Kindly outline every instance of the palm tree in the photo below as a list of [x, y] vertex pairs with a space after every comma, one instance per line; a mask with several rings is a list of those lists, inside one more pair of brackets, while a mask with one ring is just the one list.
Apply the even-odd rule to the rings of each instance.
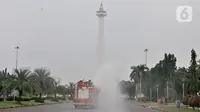
[[[147, 91], [145, 91], [147, 96], [149, 96], [149, 100], [152, 101], [152, 91], [156, 84], [156, 80], [154, 80], [158, 77], [154, 76], [156, 75], [150, 72], [152, 71], [147, 71], [145, 78], [145, 81], [143, 81], [145, 85], [145, 90]], [[147, 90], [149, 87], [149, 94], [147, 94], [148, 90]]]
[[57, 89], [61, 89], [57, 87], [61, 86], [60, 85], [60, 80], [59, 77], [57, 81], [55, 81], [54, 88], [54, 96], [56, 99], [58, 91]]
[[171, 80], [174, 80], [175, 84], [174, 82], [174, 85], [172, 85], [173, 88], [176, 94], [176, 95], [179, 99], [184, 97], [181, 96], [184, 95], [183, 92], [185, 93], [185, 86], [183, 90], [183, 82], [185, 85], [185, 82], [188, 82], [187, 76], [188, 74], [187, 70], [184, 68], [180, 68], [178, 69], [174, 72], [174, 74], [172, 78], [171, 76]]
[[138, 94], [138, 84], [140, 83], [140, 79], [139, 70], [137, 67], [138, 66], [133, 66], [131, 67], [132, 71], [129, 77], [130, 77], [131, 80], [135, 80], [134, 81], [136, 85], [136, 89], [135, 87], [136, 91], [135, 89], [136, 93], [136, 97]]
[[5, 85], [5, 80], [11, 75], [7, 72], [7, 68], [5, 68], [5, 70], [0, 71], [0, 89], [3, 94], [4, 100], [5, 101], [6, 100], [6, 96], [7, 92], [8, 91], [4, 90], [3, 89]]
[[72, 99], [74, 98], [75, 86], [75, 84], [71, 82], [70, 81], [69, 85], [64, 85], [67, 87], [68, 91], [69, 94]]
[[42, 92], [38, 93], [40, 94], [40, 98], [41, 98], [43, 93], [47, 92], [47, 91], [52, 89], [53, 88], [54, 90], [55, 86], [55, 81], [56, 83], [55, 79], [50, 76], [50, 71], [44, 68], [38, 68], [34, 70], [34, 74], [37, 75], [37, 80], [38, 80], [40, 84], [40, 88], [42, 89]]
[[147, 77], [146, 73], [148, 72], [145, 72], [149, 69], [144, 65], [140, 65], [136, 66], [132, 66], [131, 69], [133, 70], [130, 75], [130, 77], [129, 75], [130, 79], [135, 81], [136, 85], [136, 89], [138, 89], [138, 86], [137, 86], [139, 82], [139, 89], [140, 87], [139, 92], [141, 95], [142, 91], [141, 93], [142, 85], [142, 80], [144, 82], [146, 75]]
[[60, 85], [56, 87], [56, 92], [59, 94], [63, 95], [63, 98], [66, 99], [67, 89], [64, 85]]
[[23, 69], [17, 70], [16, 68], [15, 73], [14, 75], [17, 77], [12, 77], [8, 78], [5, 82], [6, 85], [4, 89], [5, 89], [5, 90], [10, 88], [14, 90], [15, 90], [15, 89], [19, 91], [19, 97], [21, 98], [25, 90], [25, 89], [31, 92], [34, 90], [38, 91], [42, 91], [41, 90], [39, 86], [39, 82], [37, 80], [35, 75], [31, 74], [31, 71], [27, 69]]
[[119, 82], [120, 92], [123, 94], [128, 95], [129, 98], [133, 98], [135, 95], [135, 83], [130, 81], [126, 81], [122, 80], [123, 81]]

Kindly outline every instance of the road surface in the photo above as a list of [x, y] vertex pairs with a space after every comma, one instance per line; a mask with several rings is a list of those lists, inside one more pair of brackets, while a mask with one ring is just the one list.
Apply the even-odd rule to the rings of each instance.
[[157, 112], [156, 110], [148, 109], [149, 108], [144, 108], [140, 106], [127, 102], [124, 102], [119, 105], [107, 106], [105, 106], [105, 105], [100, 108], [96, 109], [74, 109], [73, 104], [69, 103], [61, 104], [48, 105], [42, 106], [28, 107], [12, 109], [0, 110], [0, 112]]

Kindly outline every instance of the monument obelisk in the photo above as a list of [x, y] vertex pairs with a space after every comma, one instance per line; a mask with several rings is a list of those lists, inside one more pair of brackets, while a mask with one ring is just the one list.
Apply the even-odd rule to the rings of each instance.
[[98, 23], [98, 36], [97, 51], [97, 69], [98, 69], [103, 65], [104, 61], [104, 18], [107, 14], [107, 12], [103, 9], [103, 5], [101, 0], [100, 5], [100, 7], [98, 11], [96, 11], [96, 15], [97, 15], [99, 20]]

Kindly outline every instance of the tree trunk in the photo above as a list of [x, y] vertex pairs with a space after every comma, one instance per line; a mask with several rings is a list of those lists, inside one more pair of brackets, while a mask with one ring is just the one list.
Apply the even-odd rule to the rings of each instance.
[[39, 96], [40, 100], [42, 97], [42, 93], [40, 93]]
[[138, 82], [137, 87], [138, 85], [137, 89], [138, 91], [137, 94], [137, 98], [138, 96], [140, 91], [140, 87], [139, 89], [140, 85]]
[[15, 94], [13, 97], [13, 101], [15, 101]]
[[149, 93], [150, 92], [148, 88], [145, 86], [144, 90], [144, 94], [145, 96], [149, 96], [148, 92]]
[[136, 98], [138, 98], [138, 83], [136, 83], [136, 89], [135, 87], [136, 91]]
[[140, 87], [139, 94], [141, 94], [141, 90], [142, 84], [141, 86], [142, 82], [141, 77], [140, 78]]
[[166, 87], [167, 91], [166, 89], [167, 93], [167, 96], [166, 94], [167, 99], [169, 99], [168, 90], [169, 92], [168, 83], [168, 79], [166, 82], [167, 89]]
[[18, 102], [21, 102], [22, 97], [23, 93], [23, 92], [22, 88], [20, 91], [19, 89], [19, 97]]
[[72, 92], [71, 94], [71, 98], [73, 101], [74, 97], [74, 94]]
[[4, 101], [6, 101], [6, 95], [7, 97], [6, 92], [7, 91], [4, 91], [3, 94]]
[[66, 100], [66, 95], [64, 93], [63, 96], [64, 100]]
[[150, 92], [149, 90], [150, 95], [149, 98], [151, 102], [152, 100], [152, 90], [150, 86]]
[[173, 83], [174, 81], [174, 85], [172, 86], [174, 91], [175, 91], [175, 95], [176, 95], [174, 99], [174, 101], [176, 101], [178, 97], [178, 94], [175, 88], [176, 84], [176, 81], [174, 79]]
[[44, 89], [45, 91], [43, 84], [43, 82], [40, 82], [40, 86], [42, 90], [41, 94], [40, 92], [39, 96], [40, 100], [42, 97], [42, 93], [43, 91], [44, 94]]
[[56, 93], [57, 94], [55, 91], [54, 95], [55, 99], [57, 97]]

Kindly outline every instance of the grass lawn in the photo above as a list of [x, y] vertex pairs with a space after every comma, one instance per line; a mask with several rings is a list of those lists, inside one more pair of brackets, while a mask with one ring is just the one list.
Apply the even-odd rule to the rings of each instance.
[[151, 102], [144, 103], [138, 102], [140, 105], [149, 106], [159, 106], [157, 103]]
[[151, 102], [146, 103], [142, 103], [138, 102], [140, 105], [149, 106], [150, 106], [155, 109], [164, 110], [165, 110], [169, 112], [194, 112], [192, 108], [187, 108], [181, 104], [182, 108], [178, 109], [176, 106], [176, 104], [172, 103], [173, 104], [164, 105]]
[[165, 111], [172, 112], [194, 112], [193, 109], [189, 108], [187, 108], [183, 107], [179, 109], [175, 106], [163, 106], [161, 107], [155, 107], [158, 109], [167, 110]]
[[34, 101], [22, 101], [21, 104], [24, 105], [36, 105], [41, 104], [43, 103], [39, 103]]
[[32, 101], [22, 101], [20, 105], [18, 102], [12, 101], [3, 101], [1, 102], [0, 103], [0, 108], [4, 108], [8, 107], [6, 108], [11, 107], [15, 107], [28, 106], [40, 104], [41, 103], [39, 103]]

